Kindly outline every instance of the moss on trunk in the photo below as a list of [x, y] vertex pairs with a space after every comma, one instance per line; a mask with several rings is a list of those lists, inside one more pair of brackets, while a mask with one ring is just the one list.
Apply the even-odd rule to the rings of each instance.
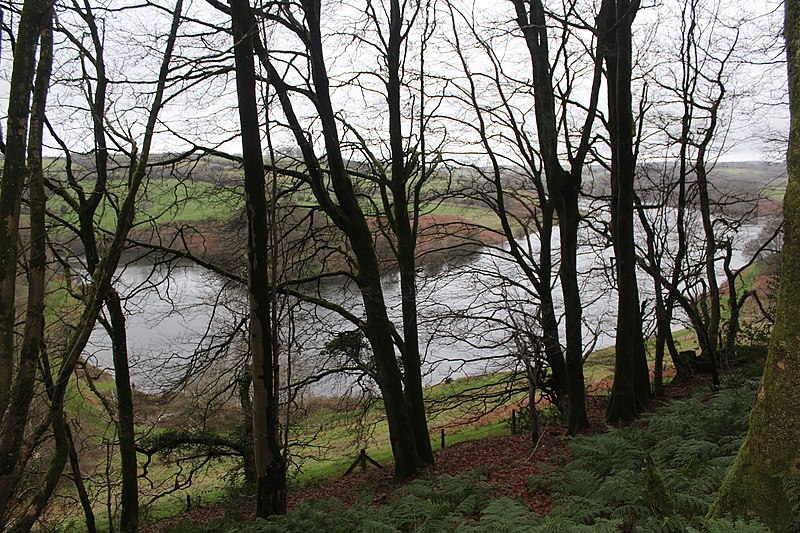
[[794, 233], [800, 223], [800, 0], [787, 0], [785, 30], [790, 92], [791, 130], [787, 157], [789, 181], [784, 202], [784, 209], [786, 238], [782, 258], [782, 274], [779, 292], [776, 317], [763, 377], [750, 417], [750, 428], [735, 463], [724, 481], [717, 500], [709, 512], [709, 517], [719, 517], [728, 514], [747, 517], [755, 516], [776, 531], [788, 531], [793, 506], [786, 488], [785, 480], [788, 475], [796, 475], [800, 469], [800, 359], [800, 243]]

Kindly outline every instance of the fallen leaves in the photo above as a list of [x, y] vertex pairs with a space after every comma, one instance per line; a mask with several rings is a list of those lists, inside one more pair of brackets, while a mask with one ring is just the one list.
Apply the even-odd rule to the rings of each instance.
[[[532, 476], [547, 476], [551, 470], [569, 461], [564, 425], [543, 426], [541, 437], [535, 447], [529, 434], [512, 435], [491, 437], [455, 445], [436, 452], [436, 468], [428, 475], [455, 474], [477, 470], [482, 476], [487, 489], [495, 497], [506, 496], [523, 502], [530, 510], [542, 514], [549, 513], [551, 506], [551, 495], [536, 483], [528, 483]], [[303, 501], [337, 498], [349, 506], [365, 494], [375, 506], [386, 503], [397, 486], [392, 480], [393, 470], [391, 464], [382, 470], [357, 471], [342, 479], [330, 479], [289, 491], [287, 505], [290, 512]], [[175, 517], [142, 527], [142, 533], [159, 533], [166, 525], [185, 520], [197, 525], [204, 524], [231, 511], [231, 507], [220, 504], [205, 508], [193, 510]], [[584, 433], [593, 434], [607, 431], [604, 420], [608, 397], [604, 395], [591, 396], [587, 397], [587, 411], [591, 426]], [[665, 400], [685, 396], [708, 382], [707, 377], [698, 377], [666, 388]], [[234, 511], [246, 519], [254, 517], [255, 506], [252, 498], [237, 502]]]

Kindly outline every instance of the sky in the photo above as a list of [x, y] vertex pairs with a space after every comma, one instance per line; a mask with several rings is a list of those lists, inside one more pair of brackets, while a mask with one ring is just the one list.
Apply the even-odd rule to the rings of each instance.
[[[780, 34], [782, 19], [781, 4], [772, 0], [710, 0], [698, 3], [703, 30], [700, 37], [710, 58], [738, 35], [737, 50], [725, 68], [726, 88], [730, 104], [722, 105], [726, 133], [718, 145], [720, 161], [759, 160], [773, 161], [783, 157], [788, 120], [785, 73]], [[113, 80], [107, 112], [108, 121], [114, 124], [120, 146], [129, 146], [123, 138], [140, 136], [151, 85], [138, 83], [137, 79], [152, 79], [160, 59], [151, 52], [162, 45], [169, 18], [164, 9], [130, 10], [110, 13], [97, 6], [97, 14], [104, 19], [104, 37], [109, 76]], [[323, 2], [326, 25], [326, 56], [334, 83], [341, 80], [342, 86], [334, 88], [334, 107], [355, 126], [375, 137], [375, 149], [380, 149], [381, 132], [387, 125], [380, 78], [365, 72], [381, 66], [371, 47], [352, 38], [357, 31], [366, 42], [375, 37], [363, 20], [363, 2]], [[234, 153], [240, 151], [238, 147], [233, 75], [227, 72], [208, 82], [178, 83], [187, 91], [171, 99], [161, 114], [161, 131], [156, 144], [158, 152], [185, 149], [188, 141], [219, 146]], [[467, 20], [478, 27], [477, 35], [491, 43], [507, 75], [504, 83], [519, 85], [531, 76], [524, 43], [513, 31], [511, 3], [492, 0], [453, 0], [465, 16], [457, 24], [471, 73], [489, 73], [492, 67], [464, 26]], [[654, 104], [660, 98], [658, 84], [669, 84], [678, 45], [680, 3], [676, 0], [666, 0], [656, 5], [645, 4], [637, 18], [634, 38], [639, 65], [634, 89], [639, 97], [645, 78], [648, 84], [649, 114], [665, 115], [670, 106]], [[90, 151], [89, 116], [81, 110], [84, 86], [73, 81], [81, 72], [73, 46], [58, 35], [55, 76], [61, 80], [51, 91], [48, 115], [66, 142], [77, 150]], [[455, 116], [465, 112], [462, 105], [449, 100], [466, 84], [463, 69], [453, 48], [453, 28], [444, 1], [432, 3], [437, 30], [429, 46], [427, 87], [429, 106], [438, 105], [437, 114]], [[199, 0], [188, 2], [186, 13], [200, 23], [184, 23], [179, 52], [187, 61], [179, 58], [173, 63], [181, 74], [196, 74], [199, 68], [187, 60], [206, 54], [205, 46], [222, 54], [230, 44], [229, 36], [212, 33], [210, 25], [228, 26], [225, 16]], [[469, 131], [446, 119], [431, 121], [431, 139], [437, 127], [455, 141], [446, 148], [454, 153], [470, 153]], [[0, 61], [0, 109], [6, 109], [11, 56], [8, 36], [3, 34]], [[269, 40], [273, 49], [290, 50], [299, 44], [281, 32], [273, 32]], [[414, 77], [418, 58], [416, 42], [407, 50], [408, 78]], [[533, 97], [521, 91], [515, 100], [522, 115], [529, 115]], [[570, 97], [579, 102], [587, 101], [585, 72]], [[59, 23], [79, 33], [75, 16], [60, 10]], [[315, 129], [313, 108], [296, 99], [310, 129]], [[571, 50], [576, 66], [586, 63], [578, 43]], [[419, 104], [413, 88], [406, 93], [408, 109]], [[276, 133], [275, 143], [288, 146], [293, 143], [285, 133]], [[229, 60], [205, 59], [203, 65], [230, 65]], [[48, 140], [48, 153], [58, 155], [54, 141]], [[644, 155], [656, 159], [663, 155], [653, 148]], [[483, 95], [491, 102], [491, 84], [486, 84]], [[5, 23], [16, 22], [6, 12]], [[274, 109], [272, 117], [280, 120], [280, 112]], [[416, 21], [418, 26], [425, 21], [420, 13]], [[345, 86], [345, 81], [358, 80], [358, 84]], [[720, 6], [715, 19], [710, 9]], [[602, 90], [600, 109], [606, 107]], [[580, 120], [580, 112], [572, 111], [574, 119]], [[523, 117], [532, 128], [532, 116]], [[412, 37], [418, 36], [420, 30], [414, 27]], [[167, 8], [173, 4], [166, 0], [162, 5]], [[591, 21], [591, 10], [584, 16]], [[556, 27], [550, 36], [558, 36]]]

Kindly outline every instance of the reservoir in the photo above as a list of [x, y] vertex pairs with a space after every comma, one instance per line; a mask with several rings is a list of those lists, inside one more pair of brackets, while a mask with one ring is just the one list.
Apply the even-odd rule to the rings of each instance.
[[[244, 364], [245, 356], [247, 298], [243, 289], [194, 264], [159, 265], [131, 263], [118, 270], [115, 286], [124, 299], [132, 380], [138, 388], [153, 392], [180, 385], [188, 371], [219, 374]], [[519, 267], [509, 258], [506, 245], [483, 248], [457, 261], [419, 269], [418, 286], [420, 345], [426, 384], [437, 383], [446, 378], [480, 374], [510, 368], [513, 345], [503, 324], [517, 317], [535, 314], [536, 301], [530, 292], [530, 284]], [[335, 362], [323, 354], [325, 345], [338, 333], [355, 327], [332, 311], [294, 300], [283, 304], [282, 321], [283, 333], [294, 341], [282, 345], [287, 356], [292, 356], [292, 383], [306, 380], [312, 375], [328, 373]], [[578, 261], [581, 278], [585, 344], [600, 348], [613, 344], [617, 301], [609, 273], [613, 249], [588, 245], [591, 234], [584, 228]], [[317, 295], [342, 306], [359, 317], [362, 313], [361, 297], [353, 284], [342, 281], [320, 285]], [[113, 372], [110, 342], [103, 328], [98, 324], [86, 349], [86, 358], [99, 367]], [[397, 272], [383, 277], [383, 288], [394, 324], [401, 330], [400, 283]], [[338, 394], [358, 380], [355, 371], [348, 378], [312, 380], [311, 393], [321, 395]], [[759, 234], [761, 224], [740, 227], [731, 268], [736, 269], [748, 260], [744, 245]], [[640, 271], [640, 300], [652, 302], [653, 286], [650, 278]], [[560, 286], [553, 288], [557, 317], [562, 313]], [[539, 243], [535, 235], [527, 242], [523, 237], [517, 241], [536, 252]], [[678, 312], [674, 328], [688, 327]], [[558, 250], [558, 230], [553, 231], [553, 248]], [[725, 282], [719, 261], [720, 282]]]

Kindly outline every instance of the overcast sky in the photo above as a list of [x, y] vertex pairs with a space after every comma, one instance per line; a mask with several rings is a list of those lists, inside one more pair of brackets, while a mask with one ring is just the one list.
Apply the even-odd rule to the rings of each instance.
[[[709, 17], [701, 27], [709, 47], [725, 48], [737, 27], [739, 41], [726, 71], [726, 92], [732, 97], [722, 111], [728, 129], [721, 160], [782, 159], [788, 127], [785, 72], [781, 36], [782, 6], [774, 0], [736, 1], [719, 0], [718, 20], [712, 25]], [[150, 9], [106, 14], [106, 51], [109, 75], [113, 80], [107, 117], [121, 131], [128, 130], [135, 135], [141, 131], [148, 86], [136, 83], [136, 78], [151, 79], [160, 59], [152, 54], [154, 36], [163, 35], [170, 21], [166, 12]], [[369, 28], [358, 22], [362, 17], [363, 3], [355, 0], [348, 2], [322, 2], [326, 22], [329, 68], [334, 80], [358, 79], [360, 85], [336, 88], [334, 106], [350, 120], [377, 136], [385, 125], [385, 104], [380, 92], [380, 79], [363, 73], [381, 64], [367, 45], [357, 46], [351, 36], [336, 35], [337, 31], [362, 29], [364, 38], [370, 39]], [[172, 151], [184, 148], [187, 140], [204, 144], [219, 144], [231, 151], [239, 151], [238, 140], [232, 139], [236, 129], [232, 73], [198, 85], [171, 101], [161, 115], [164, 126], [155, 150]], [[635, 98], [641, 94], [641, 81], [646, 78], [650, 87], [648, 94], [651, 103], [659, 98], [657, 84], [670, 82], [666, 72], [678, 68], [668, 59], [677, 46], [680, 32], [678, 0], [667, 0], [657, 6], [646, 5], [637, 18], [635, 40], [639, 57]], [[530, 68], [524, 43], [516, 33], [504, 33], [513, 28], [511, 2], [456, 0], [456, 4], [465, 14], [465, 20], [478, 25], [480, 37], [491, 42], [509, 79], [530, 80]], [[435, 97], [451, 94], [464, 80], [464, 71], [453, 50], [453, 29], [444, 2], [437, 2], [429, 17], [436, 20], [436, 32], [429, 45], [427, 61], [431, 105], [439, 103], [439, 114], [459, 113], [459, 105]], [[80, 110], [83, 86], [73, 83], [53, 86], [48, 109], [52, 122], [71, 146], [78, 150], [90, 150], [89, 116]], [[203, 55], [205, 45], [221, 51], [231, 44], [228, 35], [197, 35], [208, 30], [206, 26], [186, 23], [183, 31], [193, 33], [179, 40], [179, 53]], [[73, 47], [62, 37], [57, 37], [55, 78], [75, 78], [79, 73]], [[471, 72], [487, 72], [491, 66], [461, 22], [457, 23]], [[187, 3], [187, 14], [207, 22], [227, 26], [226, 17], [200, 0]], [[0, 105], [5, 110], [10, 73], [10, 46], [7, 35], [3, 33], [0, 81]], [[408, 79], [416, 76], [418, 46], [408, 47]], [[298, 44], [278, 32], [270, 38], [273, 48], [290, 48]], [[520, 112], [533, 104], [530, 95], [517, 97]], [[702, 16], [718, 4], [717, 0], [700, 1]], [[77, 22], [62, 10], [61, 23], [74, 29]], [[586, 95], [579, 82], [572, 99], [586, 101]], [[312, 109], [299, 103], [297, 108], [306, 112], [309, 125], [313, 122]], [[670, 106], [654, 106], [647, 112], [663, 115]], [[276, 133], [278, 143], [292, 144], [286, 133]], [[417, 105], [412, 89], [407, 95], [407, 106]], [[440, 122], [441, 128], [458, 128], [452, 123]], [[467, 137], [454, 130], [449, 137]], [[191, 66], [186, 64], [180, 72], [190, 72]], [[449, 150], [465, 150], [454, 143]], [[644, 156], [662, 157], [654, 151]], [[487, 87], [486, 101], [493, 99]], [[533, 129], [532, 117], [525, 117]], [[424, 21], [420, 14], [417, 25]]]

